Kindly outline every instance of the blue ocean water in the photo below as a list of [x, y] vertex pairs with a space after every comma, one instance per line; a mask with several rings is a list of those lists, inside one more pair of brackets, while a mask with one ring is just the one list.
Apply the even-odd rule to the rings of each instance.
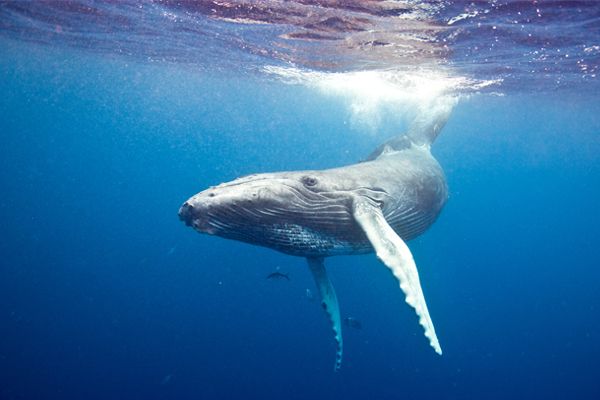
[[[446, 172], [451, 196], [438, 221], [426, 233], [409, 242], [444, 353], [440, 358], [429, 348], [412, 310], [407, 307], [395, 281], [374, 255], [330, 258], [327, 265], [344, 314], [360, 321], [363, 329], [345, 329], [345, 360], [340, 372], [333, 372], [334, 343], [320, 306], [306, 297], [306, 289], [315, 290], [304, 260], [262, 248], [197, 234], [180, 222], [176, 210], [189, 196], [209, 186], [253, 172], [334, 167], [362, 160], [379, 144], [405, 127], [407, 116], [387, 105], [358, 118], [348, 99], [305, 85], [292, 85], [245, 68], [173, 60], [149, 61], [138, 54], [122, 55], [87, 49], [57, 39], [33, 41], [9, 29], [4, 18], [0, 57], [0, 389], [0, 399], [233, 399], [237, 398], [512, 399], [600, 399], [600, 212], [600, 107], [595, 72], [598, 49], [597, 22], [570, 26], [590, 42], [574, 45], [583, 57], [592, 57], [578, 75], [560, 62], [532, 83], [519, 70], [523, 54], [496, 62], [496, 76], [484, 61], [470, 75], [480, 80], [504, 79], [483, 92], [467, 89], [432, 150]], [[456, 57], [443, 55], [463, 69], [467, 45], [457, 41]], [[254, 54], [226, 52], [240, 57], [233, 64], [255, 65]], [[290, 274], [290, 282], [264, 279], [277, 268]], [[515, 68], [506, 74], [503, 62]]]

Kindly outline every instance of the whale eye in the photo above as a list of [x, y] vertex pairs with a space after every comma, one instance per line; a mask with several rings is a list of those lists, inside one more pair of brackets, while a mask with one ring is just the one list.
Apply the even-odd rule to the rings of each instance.
[[302, 181], [305, 186], [311, 187], [316, 185], [317, 183], [317, 179], [313, 177], [310, 176], [306, 176], [302, 178]]

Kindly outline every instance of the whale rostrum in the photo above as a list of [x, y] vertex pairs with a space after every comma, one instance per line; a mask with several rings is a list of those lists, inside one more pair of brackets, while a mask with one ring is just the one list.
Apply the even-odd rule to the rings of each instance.
[[454, 99], [441, 98], [431, 104], [429, 108], [418, 115], [406, 134], [395, 137], [378, 147], [365, 161], [344, 167], [329, 169], [256, 174], [240, 178], [207, 189], [193, 196], [180, 207], [179, 216], [188, 225], [200, 232], [271, 248], [292, 255], [306, 257], [325, 311], [332, 327], [336, 344], [335, 370], [339, 369], [342, 362], [343, 342], [339, 303], [332, 284], [326, 273], [324, 259], [329, 256], [362, 254], [373, 252], [398, 280], [407, 302], [415, 311], [431, 346], [439, 354], [443, 353], [424, 297], [414, 259], [406, 242], [422, 233], [434, 222], [447, 200], [448, 190], [442, 169], [430, 152], [430, 145], [444, 126], [454, 104]]

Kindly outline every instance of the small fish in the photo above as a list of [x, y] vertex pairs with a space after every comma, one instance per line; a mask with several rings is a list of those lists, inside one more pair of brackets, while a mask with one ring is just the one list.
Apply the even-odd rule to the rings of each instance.
[[344, 324], [349, 327], [351, 328], [358, 329], [362, 329], [362, 325], [360, 321], [352, 317], [348, 317], [344, 318]]
[[285, 279], [289, 281], [290, 280], [289, 275], [288, 273], [282, 273], [277, 271], [269, 274], [266, 278], [268, 280], [281, 280]]

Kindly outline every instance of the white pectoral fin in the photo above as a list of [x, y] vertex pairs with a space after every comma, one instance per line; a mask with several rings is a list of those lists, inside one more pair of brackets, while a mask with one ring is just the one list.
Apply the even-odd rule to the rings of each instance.
[[340, 369], [342, 360], [343, 346], [342, 331], [339, 304], [332, 284], [327, 275], [324, 264], [323, 258], [309, 258], [307, 260], [318, 290], [323, 308], [327, 315], [334, 333], [334, 337], [336, 344], [336, 357], [334, 369], [336, 371]]
[[407, 303], [414, 308], [419, 318], [419, 323], [423, 326], [425, 333], [436, 353], [441, 355], [442, 351], [433, 326], [421, 287], [417, 269], [412, 255], [408, 247], [390, 226], [385, 219], [380, 208], [367, 199], [357, 198], [354, 203], [354, 218], [361, 227], [375, 250], [378, 258], [390, 269], [395, 277], [399, 280], [401, 290], [405, 293]]

